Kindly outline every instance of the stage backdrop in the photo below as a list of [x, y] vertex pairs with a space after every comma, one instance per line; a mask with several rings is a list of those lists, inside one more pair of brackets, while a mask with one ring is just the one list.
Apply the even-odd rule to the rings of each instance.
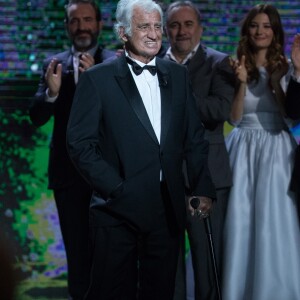
[[[66, 264], [64, 248], [59, 228], [59, 223], [52, 192], [47, 189], [47, 173], [48, 147], [51, 136], [52, 125], [51, 121], [44, 127], [37, 129], [32, 126], [28, 117], [28, 107], [37, 87], [43, 60], [50, 55], [63, 50], [69, 47], [63, 23], [65, 1], [59, 0], [7, 0], [0, 0], [0, 191], [0, 228], [10, 240], [12, 245], [11, 250], [15, 257], [16, 266], [21, 280], [18, 299], [66, 299]], [[202, 12], [204, 29], [203, 40], [205, 44], [234, 56], [239, 34], [240, 22], [250, 7], [259, 1], [240, 0], [232, 1], [209, 1], [195, 1]], [[300, 31], [300, 2], [296, 1], [268, 1], [278, 8], [282, 17], [286, 35], [286, 55], [290, 57], [290, 47], [293, 35]], [[105, 26], [100, 40], [107, 48], [116, 49], [120, 46], [112, 30], [116, 1], [100, 1]], [[166, 5], [172, 1], [163, 1], [162, 6]], [[227, 125], [226, 130], [231, 130]]]

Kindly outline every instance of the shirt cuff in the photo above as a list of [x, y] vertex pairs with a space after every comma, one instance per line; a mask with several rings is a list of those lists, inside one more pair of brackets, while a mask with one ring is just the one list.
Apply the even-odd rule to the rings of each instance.
[[50, 97], [49, 94], [49, 88], [47, 88], [46, 92], [45, 101], [47, 102], [54, 103], [56, 100], [58, 96], [59, 95], [53, 96], [55, 97]]

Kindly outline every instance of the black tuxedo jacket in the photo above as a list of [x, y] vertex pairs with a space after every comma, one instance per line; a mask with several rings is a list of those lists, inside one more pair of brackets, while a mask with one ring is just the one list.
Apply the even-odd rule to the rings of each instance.
[[[209, 174], [207, 165], [208, 143], [204, 139], [204, 129], [196, 111], [195, 102], [189, 87], [186, 68], [171, 62], [156, 58], [161, 95], [161, 139], [159, 143], [154, 132], [141, 98], [124, 56], [116, 60], [93, 67], [82, 75], [76, 91], [69, 121], [67, 133], [67, 143], [70, 156], [82, 174], [91, 185], [94, 191], [91, 202], [91, 206], [130, 223], [141, 230], [147, 230], [152, 228], [156, 219], [153, 199], [160, 199], [160, 169], [167, 185], [171, 199], [170, 210], [174, 211], [178, 225], [183, 226], [186, 213], [185, 202], [185, 189], [182, 168], [183, 159], [187, 160], [187, 168], [191, 192], [197, 195], [215, 198], [215, 190]], [[103, 217], [102, 222], [110, 222]], [[105, 85], [99, 84], [105, 81]]]
[[[82, 179], [73, 165], [68, 155], [66, 147], [66, 132], [67, 124], [75, 91], [76, 87], [74, 80], [73, 57], [71, 49], [64, 52], [59, 53], [45, 60], [43, 67], [43, 72], [41, 76], [38, 89], [31, 107], [29, 111], [30, 117], [34, 125], [41, 126], [48, 122], [48, 121], [53, 115], [54, 119], [54, 123], [53, 132], [50, 145], [50, 151], [48, 172], [49, 184], [49, 188], [54, 189], [63, 188], [82, 181]], [[45, 94], [47, 87], [45, 80], [45, 73], [50, 62], [55, 56], [62, 65], [62, 83], [58, 97], [54, 103], [45, 102]], [[103, 62], [106, 59], [115, 55], [115, 53], [111, 51], [103, 49], [99, 46], [94, 56], [96, 64]]]
[[197, 109], [205, 128], [205, 137], [209, 142], [209, 154], [208, 163], [212, 178], [216, 188], [224, 188], [232, 186], [232, 174], [229, 163], [229, 156], [225, 146], [224, 135], [224, 122], [228, 121], [231, 109], [231, 105], [234, 97], [234, 88], [235, 76], [229, 63], [229, 59], [228, 55], [207, 47], [200, 45], [197, 51], [187, 66], [194, 94], [195, 94]]
[[[285, 106], [287, 115], [292, 119], [296, 120], [300, 120], [300, 83], [299, 83], [292, 79], [290, 79], [287, 91]], [[291, 184], [291, 189], [296, 192], [300, 195], [300, 145], [298, 145], [296, 149], [294, 167]]]

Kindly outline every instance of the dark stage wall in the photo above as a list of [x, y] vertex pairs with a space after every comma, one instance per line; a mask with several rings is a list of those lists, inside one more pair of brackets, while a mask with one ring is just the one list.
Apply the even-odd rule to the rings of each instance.
[[[15, 258], [15, 265], [20, 275], [21, 281], [18, 299], [66, 299], [66, 262], [56, 209], [51, 191], [47, 190], [47, 174], [48, 146], [51, 135], [52, 124], [50, 123], [39, 129], [34, 128], [30, 123], [27, 113], [28, 107], [36, 89], [43, 59], [68, 47], [68, 41], [66, 37], [63, 22], [65, 1], [59, 0], [12, 0], [6, 1], [0, 0], [0, 229], [12, 242], [11, 250]], [[239, 34], [239, 24], [249, 7], [260, 2], [246, 0], [220, 1], [197, 1], [203, 15], [203, 24], [205, 28], [203, 40], [207, 45], [228, 53], [234, 57]], [[269, 1], [280, 10], [286, 33], [286, 46], [287, 56], [290, 57], [290, 46], [293, 35], [300, 31], [300, 1]], [[112, 31], [116, 1], [99, 1], [102, 9], [105, 25], [100, 42], [113, 49], [120, 47]], [[172, 1], [163, 1], [165, 5]]]

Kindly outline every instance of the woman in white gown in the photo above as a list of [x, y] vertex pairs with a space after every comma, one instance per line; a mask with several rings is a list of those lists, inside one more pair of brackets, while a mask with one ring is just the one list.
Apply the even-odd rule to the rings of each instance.
[[300, 300], [300, 234], [299, 219], [297, 212], [295, 195], [288, 190], [293, 166], [293, 156], [296, 144], [286, 125], [284, 117], [284, 110], [285, 88], [288, 77], [289, 68], [283, 53], [284, 35], [279, 15], [275, 7], [266, 3], [252, 8], [245, 19], [241, 29], [241, 38], [237, 52], [238, 60], [233, 63], [237, 78], [238, 84], [232, 108], [231, 120], [236, 126], [226, 139], [226, 144], [229, 152], [231, 165], [233, 172], [233, 186], [230, 194], [224, 235], [225, 243], [223, 283], [223, 300]]

